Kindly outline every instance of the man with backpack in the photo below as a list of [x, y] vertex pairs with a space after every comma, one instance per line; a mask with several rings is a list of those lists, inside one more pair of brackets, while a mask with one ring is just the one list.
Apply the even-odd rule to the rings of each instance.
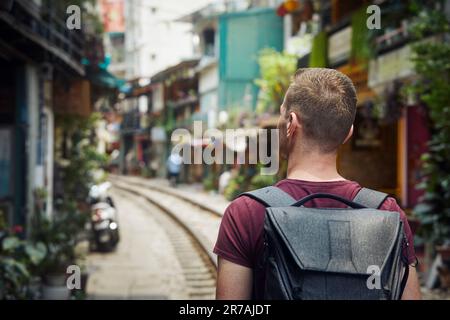
[[218, 256], [217, 299], [421, 299], [420, 288], [416, 270], [416, 259], [413, 244], [413, 237], [405, 215], [394, 199], [383, 193], [362, 188], [357, 182], [346, 180], [336, 171], [337, 148], [351, 138], [356, 111], [356, 92], [350, 78], [335, 70], [318, 68], [305, 68], [297, 71], [280, 107], [279, 132], [281, 155], [288, 160], [287, 178], [270, 187], [243, 194], [231, 203], [224, 213], [214, 251]]

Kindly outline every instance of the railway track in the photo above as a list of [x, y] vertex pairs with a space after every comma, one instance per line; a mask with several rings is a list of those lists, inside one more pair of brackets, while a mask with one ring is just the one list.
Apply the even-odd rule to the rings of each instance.
[[214, 216], [221, 218], [223, 214], [217, 213], [217, 209], [213, 209], [207, 204], [200, 203], [190, 198], [189, 195], [179, 193], [174, 191], [171, 187], [159, 186], [157, 187], [151, 184], [146, 183], [141, 181], [131, 180], [123, 177], [119, 175], [109, 175], [113, 182], [114, 181], [125, 182], [125, 183], [141, 187], [159, 192], [163, 192], [165, 194], [170, 195], [181, 200], [191, 204], [200, 209], [210, 213]]
[[192, 201], [187, 201], [185, 197], [181, 197], [173, 193], [169, 193], [164, 189], [160, 189], [149, 186], [143, 183], [126, 181], [114, 178], [110, 181], [117, 187], [134, 193], [145, 198], [153, 204], [159, 207], [174, 219], [180, 222], [192, 236], [195, 237], [208, 255], [212, 264], [217, 265], [216, 255], [212, 251], [216, 240], [221, 220], [221, 216], [214, 211], [200, 206]]
[[[165, 231], [171, 242], [178, 260], [182, 268], [185, 280], [188, 297], [192, 299], [215, 299], [216, 273], [216, 263], [213, 257], [209, 239], [204, 234], [200, 233], [201, 228], [205, 226], [200, 221], [205, 220], [205, 215], [211, 219], [220, 220], [218, 216], [214, 215], [210, 212], [203, 212], [197, 208], [189, 208], [193, 205], [173, 195], [169, 195], [160, 191], [150, 190], [137, 186], [114, 181], [113, 185], [116, 190], [132, 201], [146, 207], [155, 219]], [[189, 214], [191, 217], [187, 218]]]

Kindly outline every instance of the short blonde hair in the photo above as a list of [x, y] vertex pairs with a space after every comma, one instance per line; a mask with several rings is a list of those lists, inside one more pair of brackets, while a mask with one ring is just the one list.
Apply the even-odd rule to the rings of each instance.
[[304, 135], [308, 142], [318, 147], [321, 152], [326, 153], [334, 152], [344, 141], [355, 119], [357, 103], [356, 90], [350, 78], [334, 69], [318, 68], [301, 68], [296, 71], [285, 97], [284, 106], [287, 112], [295, 112], [301, 120]]

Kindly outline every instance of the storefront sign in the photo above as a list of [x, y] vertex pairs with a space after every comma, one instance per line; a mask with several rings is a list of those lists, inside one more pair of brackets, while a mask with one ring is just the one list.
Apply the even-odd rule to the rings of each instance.
[[62, 85], [55, 85], [54, 94], [54, 100], [55, 112], [59, 114], [64, 114], [77, 115], [85, 117], [89, 116], [92, 111], [91, 99], [90, 94], [91, 91], [90, 84], [87, 80], [78, 80], [71, 83], [67, 91]]
[[352, 28], [349, 26], [337, 32], [329, 37], [328, 48], [328, 59], [330, 64], [333, 65], [345, 61], [350, 57], [351, 47]]
[[414, 64], [411, 60], [412, 54], [411, 46], [405, 46], [399, 49], [380, 56], [376, 59], [371, 61], [369, 65], [369, 87], [375, 87], [394, 80], [408, 77], [414, 74]]

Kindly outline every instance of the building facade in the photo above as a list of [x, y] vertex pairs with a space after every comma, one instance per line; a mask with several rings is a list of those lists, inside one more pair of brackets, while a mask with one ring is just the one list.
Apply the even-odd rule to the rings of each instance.
[[190, 59], [193, 55], [193, 40], [189, 24], [175, 20], [190, 11], [207, 3], [207, 0], [180, 1], [172, 0], [163, 1], [147, 0], [130, 0], [125, 2], [125, 16], [126, 32], [125, 37], [126, 79], [145, 78], [149, 78], [158, 72], [179, 62], [184, 59]]
[[[5, 1], [0, 7], [0, 67], [1, 71], [0, 90], [0, 147], [2, 151], [0, 157], [0, 178], [1, 182], [0, 197], [1, 208], [9, 225], [18, 224], [27, 226], [34, 212], [37, 194], [44, 195], [45, 211], [49, 216], [53, 213], [54, 169], [55, 113], [63, 111], [90, 112], [90, 84], [84, 80], [85, 70], [81, 62], [84, 52], [84, 39], [80, 31], [72, 31], [56, 27], [65, 23], [57, 19], [54, 7], [46, 7], [39, 1]], [[70, 95], [76, 93], [78, 98], [70, 103], [61, 103], [62, 98], [70, 102]], [[43, 11], [51, 12], [44, 17]], [[45, 193], [38, 192], [45, 189]], [[23, 41], [14, 41], [19, 38]]]

